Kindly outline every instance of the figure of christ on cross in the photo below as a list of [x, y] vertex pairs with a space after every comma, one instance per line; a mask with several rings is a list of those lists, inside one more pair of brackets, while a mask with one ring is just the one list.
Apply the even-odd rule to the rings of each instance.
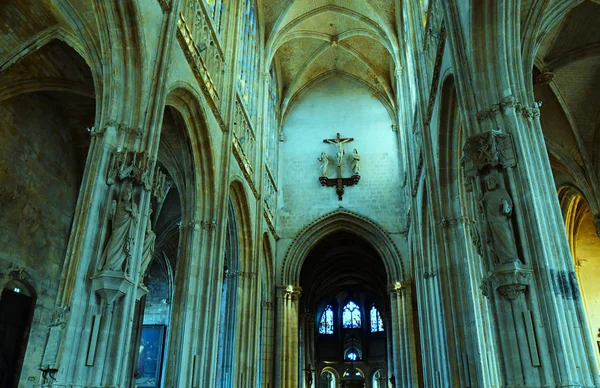
[[322, 186], [335, 187], [338, 198], [341, 202], [344, 192], [344, 186], [352, 186], [358, 184], [360, 179], [358, 162], [360, 158], [357, 151], [355, 150], [353, 158], [353, 175], [349, 178], [342, 178], [342, 167], [343, 157], [345, 153], [343, 148], [343, 144], [354, 140], [354, 138], [342, 138], [338, 132], [335, 139], [324, 139], [323, 142], [330, 144], [335, 144], [337, 151], [337, 178], [327, 178], [325, 174], [327, 167], [327, 155], [323, 152], [318, 160], [321, 162], [321, 176], [318, 178]]
[[353, 138], [341, 138], [341, 137], [340, 133], [337, 133], [336, 138], [332, 139], [324, 139], [323, 141], [324, 143], [335, 144], [337, 149], [337, 164], [338, 168], [341, 168], [343, 160], [343, 157], [345, 153], [343, 148], [343, 144], [354, 140]]

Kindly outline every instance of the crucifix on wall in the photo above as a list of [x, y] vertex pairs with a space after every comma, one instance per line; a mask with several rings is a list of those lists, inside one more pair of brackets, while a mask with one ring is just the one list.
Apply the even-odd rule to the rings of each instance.
[[323, 186], [330, 187], [336, 187], [336, 192], [340, 201], [341, 201], [344, 193], [344, 187], [358, 184], [360, 178], [359, 169], [360, 157], [357, 150], [355, 148], [352, 155], [352, 176], [348, 178], [342, 178], [342, 164], [343, 166], [345, 152], [343, 146], [346, 143], [354, 140], [354, 138], [342, 138], [339, 132], [334, 139], [323, 139], [324, 143], [334, 144], [336, 147], [336, 162], [337, 178], [328, 178], [326, 175], [329, 162], [329, 158], [325, 152], [322, 152], [320, 157], [318, 159], [321, 164], [320, 169], [320, 175], [319, 180]]

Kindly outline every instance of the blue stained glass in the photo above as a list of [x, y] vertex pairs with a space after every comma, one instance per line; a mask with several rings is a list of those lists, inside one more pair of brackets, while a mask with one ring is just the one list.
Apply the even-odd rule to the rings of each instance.
[[373, 332], [384, 332], [383, 323], [379, 312], [374, 305], [373, 305], [370, 311], [370, 327], [371, 327], [370, 331]]
[[361, 328], [361, 316], [359, 307], [354, 302], [350, 301], [346, 305], [343, 310], [342, 318], [343, 320], [343, 328]]
[[331, 306], [327, 305], [324, 311], [321, 316], [319, 323], [319, 334], [334, 334], [333, 321], [333, 311]]

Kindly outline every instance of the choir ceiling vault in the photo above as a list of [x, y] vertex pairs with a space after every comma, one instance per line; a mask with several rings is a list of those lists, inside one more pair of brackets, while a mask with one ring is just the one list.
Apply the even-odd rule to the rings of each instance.
[[262, 0], [261, 5], [261, 15], [265, 28], [266, 49], [267, 61], [273, 62], [278, 70], [280, 93], [281, 115], [284, 119], [294, 101], [312, 86], [320, 81], [336, 75], [355, 81], [363, 85], [391, 111], [394, 111], [394, 70], [399, 59], [395, 9], [395, 2], [387, 0], [292, 0], [272, 1]]

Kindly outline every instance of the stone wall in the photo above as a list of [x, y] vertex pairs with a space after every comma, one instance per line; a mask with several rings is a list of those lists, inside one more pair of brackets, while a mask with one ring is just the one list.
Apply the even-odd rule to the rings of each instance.
[[[284, 142], [280, 144], [278, 220], [278, 233], [284, 239], [292, 238], [301, 228], [320, 216], [336, 209], [340, 206], [367, 216], [379, 223], [391, 233], [398, 232], [405, 226], [401, 221], [406, 213], [401, 186], [401, 175], [396, 133], [391, 129], [392, 121], [384, 106], [366, 89], [358, 84], [339, 78], [331, 78], [316, 85], [295, 103], [283, 125]], [[354, 141], [344, 144], [345, 154], [342, 175], [348, 178], [351, 174], [352, 149], [356, 148], [361, 156], [361, 179], [357, 186], [347, 187], [342, 201], [338, 200], [335, 188], [322, 186], [319, 181], [320, 164], [317, 159], [321, 151], [326, 152], [330, 159], [327, 177], [336, 177], [336, 149], [334, 145], [324, 143], [323, 139], [335, 137], [338, 132], [344, 137], [353, 137]]]
[[21, 278], [31, 285], [37, 296], [26, 356], [21, 375], [21, 383], [30, 378], [36, 379], [40, 375], [38, 369], [46, 339], [47, 326], [50, 321], [60, 280], [64, 258], [77, 199], [81, 175], [67, 122], [47, 94], [35, 94], [16, 97], [0, 103], [0, 284], [4, 286], [9, 278]]

